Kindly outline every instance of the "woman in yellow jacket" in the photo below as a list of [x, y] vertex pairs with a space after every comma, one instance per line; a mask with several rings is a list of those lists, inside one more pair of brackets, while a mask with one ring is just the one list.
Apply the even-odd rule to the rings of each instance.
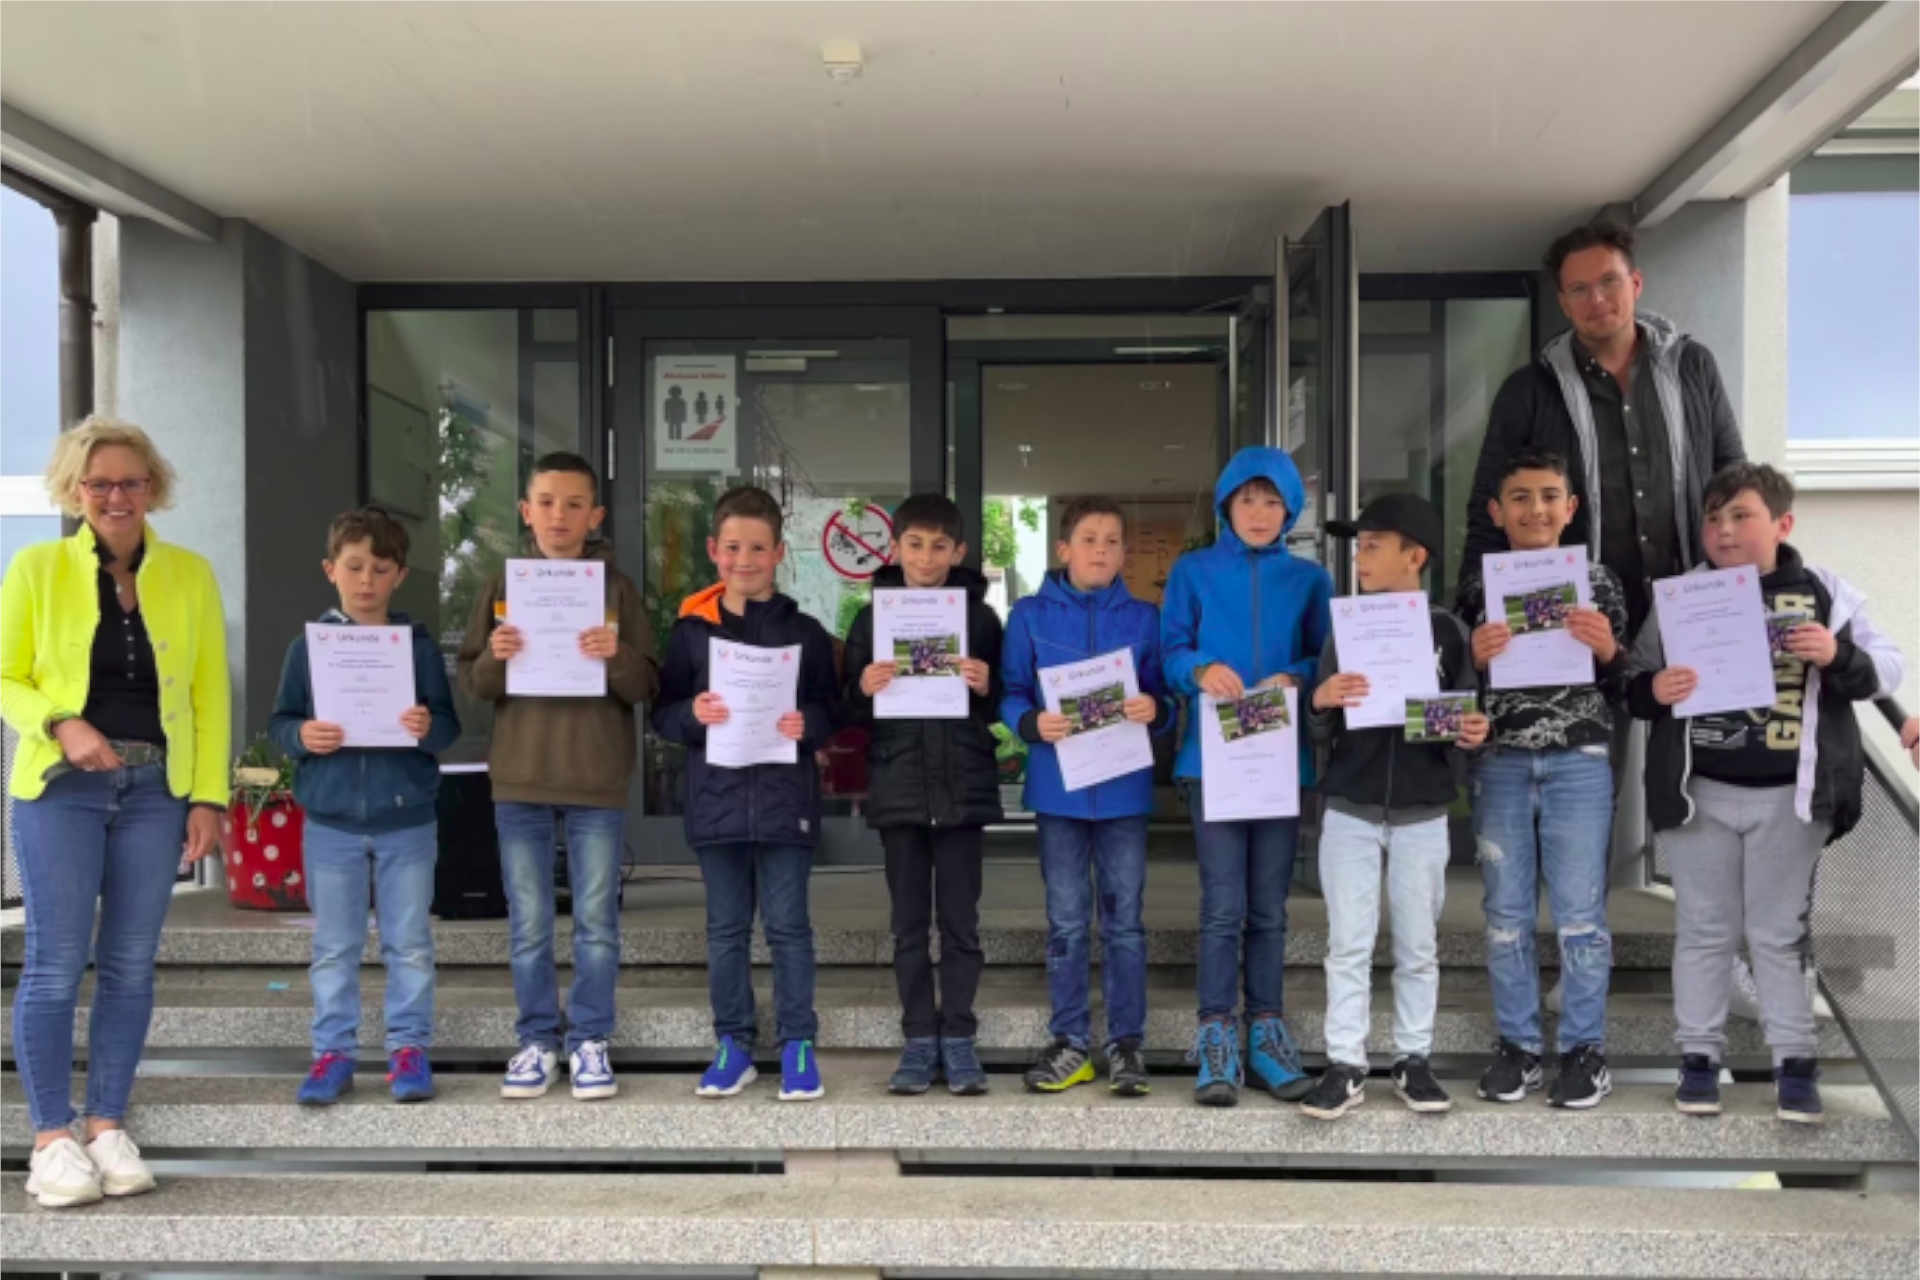
[[[21, 738], [9, 784], [26, 914], [25, 957], [13, 1007], [14, 1054], [36, 1134], [28, 1191], [49, 1208], [151, 1190], [153, 1179], [121, 1124], [153, 1010], [154, 958], [179, 865], [217, 849], [228, 791], [230, 689], [222, 608], [213, 572], [204, 558], [158, 539], [144, 517], [169, 502], [174, 475], [143, 432], [130, 424], [92, 418], [61, 436], [47, 473], [48, 492], [64, 511], [85, 521], [74, 535], [30, 546], [14, 555], [0, 589], [0, 712]], [[84, 1149], [72, 1132], [73, 1025], [78, 989], [97, 927], [99, 932], [89, 1030]]]

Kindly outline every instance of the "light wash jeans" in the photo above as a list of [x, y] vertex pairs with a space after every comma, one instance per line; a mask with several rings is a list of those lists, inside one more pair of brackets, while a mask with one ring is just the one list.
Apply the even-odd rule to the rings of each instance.
[[[518, 1012], [515, 1029], [517, 1043], [571, 1052], [588, 1040], [607, 1040], [613, 1031], [619, 958], [619, 890], [624, 809], [495, 802], [495, 812], [510, 925], [510, 965]], [[568, 999], [563, 1040], [554, 942], [556, 817], [564, 823], [573, 914], [573, 979]]]
[[25, 908], [24, 954], [12, 1015], [15, 1060], [35, 1131], [65, 1128], [75, 1119], [70, 1099], [75, 1012], [80, 984], [91, 952], [96, 974], [89, 1021], [86, 1115], [106, 1119], [123, 1118], [151, 1019], [157, 947], [182, 853], [187, 803], [168, 792], [164, 764], [99, 772], [71, 771], [54, 778], [37, 799], [14, 801], [13, 826]]
[[1539, 891], [1543, 878], [1559, 945], [1564, 997], [1557, 1035], [1559, 1053], [1584, 1045], [1603, 1050], [1612, 953], [1606, 910], [1613, 797], [1611, 769], [1605, 749], [1530, 750], [1497, 746], [1475, 763], [1472, 786], [1478, 857], [1483, 876], [1488, 964], [1498, 1035], [1532, 1053], [1543, 1053], [1539, 968], [1534, 945]]
[[1397, 825], [1363, 820], [1328, 805], [1323, 813], [1318, 853], [1322, 891], [1327, 905], [1329, 940], [1325, 963], [1327, 998], [1325, 1034], [1327, 1056], [1332, 1062], [1366, 1068], [1366, 1039], [1369, 1032], [1372, 958], [1380, 917], [1383, 854], [1392, 945], [1394, 1005], [1393, 1040], [1396, 1057], [1431, 1054], [1438, 989], [1437, 925], [1444, 899], [1449, 849], [1447, 817]]
[[309, 903], [315, 918], [309, 978], [314, 1000], [312, 1047], [316, 1057], [328, 1052], [354, 1053], [357, 1045], [361, 1009], [359, 972], [367, 933], [370, 882], [385, 971], [385, 1046], [388, 1053], [407, 1046], [429, 1047], [434, 1023], [434, 947], [430, 917], [437, 852], [437, 824], [433, 822], [375, 834], [353, 833], [309, 819], [304, 829], [303, 850]]

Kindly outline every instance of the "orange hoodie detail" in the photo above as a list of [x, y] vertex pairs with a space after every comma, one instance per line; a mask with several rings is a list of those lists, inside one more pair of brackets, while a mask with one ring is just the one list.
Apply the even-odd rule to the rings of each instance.
[[720, 610], [725, 588], [723, 583], [717, 583], [684, 599], [679, 608], [678, 617], [698, 617], [716, 626], [721, 624]]

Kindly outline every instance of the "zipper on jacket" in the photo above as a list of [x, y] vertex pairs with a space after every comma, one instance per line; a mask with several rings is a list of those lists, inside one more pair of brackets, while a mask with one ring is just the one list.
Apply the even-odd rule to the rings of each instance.
[[1260, 680], [1262, 671], [1260, 583], [1259, 568], [1259, 552], [1250, 550], [1248, 554], [1251, 573], [1252, 654], [1250, 674], [1255, 685]]
[[[1089, 593], [1086, 597], [1085, 607], [1087, 620], [1086, 659], [1090, 660], [1097, 656], [1096, 643], [1096, 609], [1093, 597]], [[1101, 783], [1087, 789], [1087, 820], [1093, 820], [1098, 808], [1095, 802], [1098, 791], [1107, 784]]]

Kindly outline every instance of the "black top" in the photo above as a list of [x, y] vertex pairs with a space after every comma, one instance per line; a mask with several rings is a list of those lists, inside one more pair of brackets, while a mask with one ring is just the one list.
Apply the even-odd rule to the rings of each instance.
[[[166, 745], [159, 709], [159, 684], [154, 651], [139, 608], [123, 610], [109, 566], [114, 556], [103, 542], [96, 542], [94, 550], [101, 561], [97, 579], [100, 617], [91, 648], [89, 693], [82, 715], [87, 722], [109, 739]], [[132, 556], [132, 567], [136, 572], [144, 557], [144, 543]]]
[[[1751, 787], [1772, 787], [1793, 784], [1798, 774], [1808, 663], [1790, 653], [1776, 651], [1773, 660], [1776, 700], [1771, 707], [1698, 716], [1688, 722], [1695, 774], [1721, 782]], [[1760, 587], [1768, 612], [1790, 611], [1804, 614], [1809, 622], [1826, 617], [1813, 576], [1791, 548], [1783, 545], [1775, 571], [1761, 577]]]
[[1586, 387], [1594, 419], [1602, 496], [1602, 523], [1597, 551], [1601, 561], [1616, 572], [1627, 594], [1629, 618], [1643, 617], [1648, 609], [1648, 580], [1680, 573], [1684, 569], [1676, 545], [1672, 463], [1668, 431], [1650, 364], [1643, 349], [1634, 359], [1630, 386], [1624, 395], [1618, 381], [1575, 339], [1571, 351]]

